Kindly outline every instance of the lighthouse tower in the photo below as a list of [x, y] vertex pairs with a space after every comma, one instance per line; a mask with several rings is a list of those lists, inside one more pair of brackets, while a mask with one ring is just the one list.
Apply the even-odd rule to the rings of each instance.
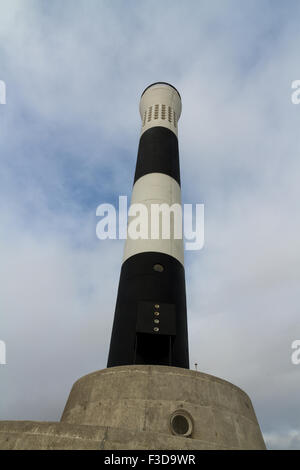
[[[189, 368], [183, 242], [180, 230], [181, 196], [178, 145], [178, 122], [181, 112], [181, 99], [177, 90], [166, 82], [151, 84], [142, 94], [140, 105], [142, 124], [128, 223], [128, 233], [121, 270], [107, 368], [84, 376], [74, 384], [59, 422], [0, 421], [0, 449], [92, 449], [115, 450], [119, 449], [188, 450], [211, 449], [266, 449], [250, 398], [239, 388], [224, 380]], [[147, 236], [134, 230], [138, 210], [140, 226], [146, 227]]]
[[[129, 210], [129, 226], [131, 221], [130, 212], [135, 208], [144, 208], [140, 216], [147, 229], [146, 237], [138, 237], [128, 232], [120, 278], [108, 363], [108, 367], [133, 364], [164, 365], [189, 368], [184, 263], [182, 234], [178, 234], [175, 229], [176, 216], [180, 219], [177, 224], [182, 230], [180, 175], [177, 131], [181, 110], [181, 99], [177, 90], [171, 85], [164, 83], [155, 83], [146, 89], [142, 95], [140, 103], [140, 112], [142, 124], [132, 195], [131, 206]], [[165, 234], [163, 225], [167, 225], [169, 232]]]

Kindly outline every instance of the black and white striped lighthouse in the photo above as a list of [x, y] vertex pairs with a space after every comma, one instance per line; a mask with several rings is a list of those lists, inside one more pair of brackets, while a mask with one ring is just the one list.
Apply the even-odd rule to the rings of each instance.
[[[167, 83], [155, 83], [146, 89], [141, 98], [140, 109], [142, 120], [142, 129], [128, 221], [128, 232], [120, 278], [107, 369], [95, 371], [81, 378], [74, 383], [62, 415], [60, 422], [0, 421], [0, 449], [33, 450], [53, 449], [86, 450], [96, 449], [109, 450], [189, 450], [193, 459], [195, 450], [227, 450], [266, 449], [250, 398], [239, 388], [224, 380], [196, 370], [189, 370], [184, 266], [182, 234], [178, 236], [178, 224], [174, 224], [168, 235], [163, 224], [169, 207], [169, 226], [172, 213], [175, 221], [175, 208], [181, 208], [177, 126], [181, 111], [181, 99], [176, 89]], [[152, 208], [161, 208], [161, 219], [152, 217]], [[130, 230], [135, 225], [143, 225], [143, 230]], [[140, 215], [135, 218], [135, 210], [140, 208]], [[145, 227], [149, 229], [147, 238], [144, 232]]]
[[175, 236], [174, 230], [170, 230], [170, 236], [164, 237], [160, 226], [157, 237], [151, 236], [151, 205], [158, 204], [166, 207], [181, 206], [180, 172], [177, 131], [177, 126], [181, 111], [181, 99], [177, 90], [170, 84], [159, 82], [151, 85], [143, 92], [140, 102], [140, 113], [142, 121], [142, 127], [136, 166], [129, 217], [130, 224], [130, 210], [134, 205], [141, 204], [148, 209], [149, 225], [149, 237], [145, 239], [127, 235], [120, 277], [108, 362], [108, 367], [137, 364], [165, 365], [189, 368], [187, 321], [183, 245], [182, 237]]

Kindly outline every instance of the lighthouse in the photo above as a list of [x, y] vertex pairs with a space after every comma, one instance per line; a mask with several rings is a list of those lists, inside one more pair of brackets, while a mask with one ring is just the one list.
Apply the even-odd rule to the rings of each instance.
[[[181, 96], [175, 87], [165, 82], [158, 82], [147, 87], [140, 98], [141, 131], [128, 220], [128, 232], [125, 244], [114, 316], [107, 368], [89, 373], [74, 383], [59, 422], [31, 421], [0, 421], [0, 449], [49, 449], [148, 450], [184, 450], [193, 451], [205, 449], [216, 450], [266, 449], [251, 400], [243, 390], [223, 379], [189, 368], [187, 321], [183, 243], [181, 228], [181, 189], [178, 144], [178, 123], [181, 113]], [[133, 230], [142, 225], [144, 230]]]
[[[139, 215], [147, 228], [146, 238], [134, 236], [128, 231], [120, 277], [108, 362], [108, 367], [135, 364], [163, 365], [189, 368], [184, 261], [182, 233], [177, 238], [174, 224], [181, 225], [181, 197], [178, 140], [178, 123], [181, 113], [181, 98], [177, 89], [167, 83], [159, 82], [149, 86], [142, 94], [139, 107], [142, 124], [129, 214], [134, 206], [145, 208], [144, 212]], [[163, 223], [169, 227], [169, 232], [164, 234]], [[129, 215], [129, 224], [132, 220]]]

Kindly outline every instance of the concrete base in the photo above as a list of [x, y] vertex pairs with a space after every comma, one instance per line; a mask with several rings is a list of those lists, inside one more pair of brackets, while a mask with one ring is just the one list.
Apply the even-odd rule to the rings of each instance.
[[0, 422], [0, 449], [98, 449], [115, 450], [120, 449], [185, 450], [208, 449], [266, 449], [250, 398], [241, 389], [221, 379], [195, 371], [179, 368], [159, 366], [140, 366], [115, 367], [98, 371], [83, 377], [74, 384], [61, 419], [59, 423], [20, 421], [11, 422], [7, 421]]

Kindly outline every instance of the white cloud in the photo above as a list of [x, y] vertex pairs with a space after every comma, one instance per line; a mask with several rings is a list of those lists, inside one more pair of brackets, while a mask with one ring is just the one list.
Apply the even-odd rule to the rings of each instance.
[[3, 301], [0, 338], [7, 343], [7, 366], [1, 369], [3, 391], [1, 418], [57, 419], [73, 381], [85, 372], [105, 366], [122, 252], [122, 243], [96, 242], [94, 212], [99, 203], [129, 192], [133, 177], [139, 131], [138, 98], [144, 87], [156, 80], [169, 81], [179, 88], [183, 99], [183, 111], [179, 131], [184, 202], [205, 203], [205, 250], [186, 255], [191, 361], [207, 372], [221, 376], [243, 387], [252, 399], [269, 446], [299, 446], [298, 437], [277, 431], [283, 429], [296, 429], [299, 421], [298, 368], [290, 363], [291, 343], [300, 333], [298, 306], [299, 260], [299, 131], [300, 107], [291, 104], [291, 82], [300, 78], [298, 63], [298, 4], [294, 4], [290, 11], [267, 1], [251, 2], [241, 8], [237, 1], [217, 2], [165, 2], [157, 11], [151, 2], [105, 2], [66, 2], [49, 3], [13, 1], [1, 4], [0, 25], [0, 78], [6, 81], [8, 104], [0, 109], [1, 201], [1, 259], [0, 288]]
[[268, 448], [275, 450], [292, 450], [299, 449], [300, 445], [300, 430], [290, 430], [285, 433], [278, 433], [274, 432], [270, 433], [265, 433], [264, 436], [265, 441], [267, 444]]

